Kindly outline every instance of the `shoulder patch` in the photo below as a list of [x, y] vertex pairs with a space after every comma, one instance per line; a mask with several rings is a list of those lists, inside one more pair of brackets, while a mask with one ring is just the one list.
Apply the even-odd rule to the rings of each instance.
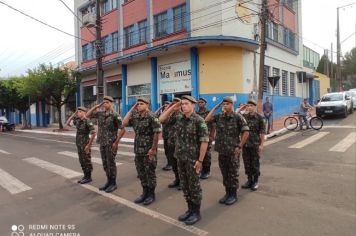
[[207, 124], [204, 122], [202, 122], [200, 126], [202, 127], [200, 128], [207, 128]]

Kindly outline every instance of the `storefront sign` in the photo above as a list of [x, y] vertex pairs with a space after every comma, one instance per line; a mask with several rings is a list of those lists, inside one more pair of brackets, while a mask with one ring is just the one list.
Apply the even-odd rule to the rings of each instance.
[[158, 71], [158, 76], [160, 80], [160, 94], [182, 92], [191, 91], [191, 70], [190, 61], [183, 61], [185, 62], [181, 62], [163, 65], [159, 66]]

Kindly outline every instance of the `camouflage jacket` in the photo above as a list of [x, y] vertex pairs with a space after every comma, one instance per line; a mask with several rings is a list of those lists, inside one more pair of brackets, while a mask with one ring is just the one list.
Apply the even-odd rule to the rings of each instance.
[[161, 131], [161, 127], [158, 119], [156, 115], [150, 111], [149, 111], [145, 113], [143, 117], [137, 112], [134, 112], [129, 120], [129, 126], [132, 126], [135, 132], [134, 149], [135, 154], [140, 155], [147, 155], [148, 152], [151, 148], [153, 144], [153, 138], [155, 133], [160, 133]]
[[[209, 114], [210, 110], [206, 109], [203, 111], [197, 110], [196, 113], [202, 117], [204, 120], [208, 114]], [[212, 122], [210, 120], [209, 122], [207, 122], [208, 130], [209, 134], [211, 130], [214, 126]]]
[[88, 119], [83, 119], [83, 120], [79, 118], [74, 118], [73, 120], [73, 124], [74, 124], [77, 130], [76, 135], [76, 145], [79, 146], [84, 147], [88, 144], [89, 140], [89, 134], [91, 134], [95, 133], [95, 129], [93, 123]]
[[239, 114], [233, 112], [229, 114], [225, 113], [221, 113], [214, 115], [211, 122], [216, 124], [216, 128], [215, 149], [216, 151], [221, 154], [231, 155], [234, 151], [237, 146], [240, 142], [240, 136], [241, 132], [249, 130], [246, 120]]
[[265, 133], [265, 126], [264, 119], [261, 115], [256, 113], [255, 115], [244, 114], [243, 117], [244, 115], [245, 120], [246, 120], [250, 130], [249, 133], [249, 137], [245, 145], [247, 147], [252, 147], [259, 146], [261, 142], [260, 135]]
[[122, 128], [122, 120], [121, 116], [117, 113], [111, 110], [108, 114], [104, 111], [101, 111], [93, 113], [92, 118], [96, 118], [98, 122], [98, 133], [97, 142], [102, 146], [111, 145], [116, 139], [118, 130]]
[[208, 129], [204, 119], [195, 113], [194, 113], [188, 118], [183, 114], [171, 117], [171, 122], [175, 123], [174, 127], [176, 131], [176, 140], [175, 155], [177, 159], [182, 160], [188, 160], [195, 161], [199, 158], [200, 148], [200, 143], [209, 141], [208, 134]]
[[168, 141], [168, 145], [171, 146], [175, 146], [177, 137], [176, 139], [177, 134], [176, 121], [178, 116], [182, 116], [184, 114], [180, 111], [175, 111], [177, 112], [173, 112], [164, 123], [164, 129], [167, 129]]

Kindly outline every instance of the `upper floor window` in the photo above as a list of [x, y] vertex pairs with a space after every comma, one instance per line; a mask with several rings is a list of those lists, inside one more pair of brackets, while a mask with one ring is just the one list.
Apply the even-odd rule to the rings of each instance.
[[294, 2], [297, 0], [284, 0], [284, 4], [289, 8], [293, 10], [294, 10]]
[[186, 4], [179, 6], [173, 9], [174, 21], [174, 32], [180, 31], [186, 28]]
[[108, 35], [102, 38], [102, 45], [103, 43], [102, 47], [104, 50], [103, 49], [103, 54], [107, 54], [112, 52], [112, 44], [111, 35]]
[[101, 3], [101, 15], [103, 15], [107, 13], [108, 12], [109, 12], [114, 9], [117, 8], [118, 4], [118, 0], [102, 0]]
[[143, 20], [138, 23], [139, 33], [139, 41], [140, 45], [142, 43], [146, 43], [148, 40], [148, 29], [147, 20]]
[[117, 52], [118, 50], [118, 32], [114, 32], [112, 35], [112, 50], [113, 52]]
[[125, 28], [124, 29], [124, 47], [127, 48], [133, 46], [135, 44], [134, 41], [134, 25], [130, 25], [132, 26], [129, 26]]
[[160, 14], [154, 16], [154, 20], [155, 38], [160, 37], [168, 34], [168, 28], [167, 15], [167, 11]]

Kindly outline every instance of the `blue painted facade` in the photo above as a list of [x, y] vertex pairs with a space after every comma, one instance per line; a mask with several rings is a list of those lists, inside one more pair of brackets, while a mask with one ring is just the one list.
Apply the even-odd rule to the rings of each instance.
[[192, 93], [191, 93], [193, 97], [198, 97], [199, 95], [199, 62], [198, 49], [194, 47], [193, 49], [192, 47], [190, 51], [191, 55], [191, 77], [192, 89]]
[[155, 111], [158, 109], [157, 96], [158, 95], [157, 82], [158, 78], [157, 73], [157, 58], [155, 57], [153, 58], [151, 58], [151, 108], [154, 112]]

